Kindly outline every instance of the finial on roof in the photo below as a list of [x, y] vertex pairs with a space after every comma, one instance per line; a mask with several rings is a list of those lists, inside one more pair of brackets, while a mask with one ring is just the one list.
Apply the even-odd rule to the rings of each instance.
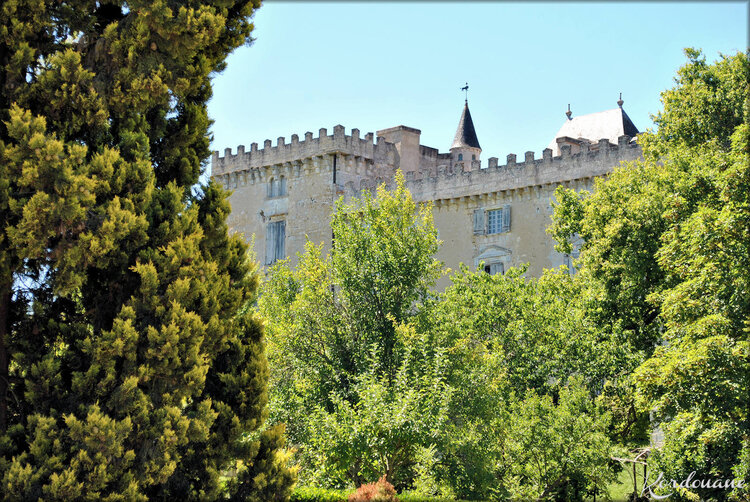
[[461, 88], [461, 90], [465, 92], [465, 103], [468, 103], [468, 91], [469, 87], [467, 82], [466, 82], [464, 87]]
[[618, 101], [617, 102], [618, 105], [621, 109], [625, 101], [622, 100], [622, 94], [620, 91], [619, 96], [620, 96]]
[[570, 109], [570, 104], [568, 104], [568, 109], [566, 113], [568, 120], [573, 120], [571, 119], [572, 113]]

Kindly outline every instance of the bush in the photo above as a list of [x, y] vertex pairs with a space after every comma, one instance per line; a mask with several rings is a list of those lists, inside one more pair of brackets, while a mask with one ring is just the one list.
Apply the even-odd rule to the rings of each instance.
[[467, 502], [454, 497], [436, 496], [429, 496], [421, 494], [417, 492], [411, 491], [407, 491], [399, 494], [399, 502]]
[[361, 485], [357, 490], [357, 491], [349, 495], [348, 502], [394, 502], [398, 501], [394, 487], [387, 481], [385, 476], [383, 476], [376, 482]]
[[290, 502], [346, 502], [347, 499], [346, 490], [335, 490], [322, 488], [308, 487], [296, 487], [293, 491], [290, 497]]

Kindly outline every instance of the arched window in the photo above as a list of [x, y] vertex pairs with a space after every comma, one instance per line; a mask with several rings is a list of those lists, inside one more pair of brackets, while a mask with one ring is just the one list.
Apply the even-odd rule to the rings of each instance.
[[284, 176], [280, 176], [278, 179], [274, 178], [270, 179], [267, 186], [267, 197], [272, 198], [286, 195], [287, 186], [286, 183], [286, 179]]
[[458, 156], [458, 161], [463, 161], [463, 154], [460, 153]]

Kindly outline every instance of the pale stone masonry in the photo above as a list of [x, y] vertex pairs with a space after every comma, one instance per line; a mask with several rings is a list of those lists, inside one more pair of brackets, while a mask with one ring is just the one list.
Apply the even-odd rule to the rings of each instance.
[[[400, 125], [361, 137], [357, 128], [347, 135], [343, 126], [334, 126], [332, 135], [322, 128], [316, 137], [308, 131], [301, 142], [295, 133], [288, 144], [281, 136], [274, 147], [268, 139], [260, 149], [254, 142], [248, 152], [241, 144], [234, 155], [228, 147], [222, 157], [214, 151], [211, 176], [232, 191], [229, 227], [250, 241], [253, 237], [258, 258], [265, 266], [287, 255], [295, 263], [307, 239], [329, 247], [331, 241], [330, 218], [336, 198], [357, 196], [383, 183], [392, 186], [395, 170], [402, 170], [414, 200], [432, 204], [435, 223], [443, 243], [436, 257], [455, 271], [463, 263], [474, 269], [481, 261], [488, 273], [502, 273], [511, 266], [529, 262], [529, 275], [538, 276], [546, 269], [570, 264], [570, 258], [553, 250], [554, 243], [545, 230], [549, 224], [555, 187], [562, 185], [579, 190], [592, 190], [594, 178], [608, 175], [620, 162], [641, 158], [642, 153], [634, 138], [638, 132], [619, 103], [620, 108], [567, 120], [551, 143], [561, 154], [553, 157], [553, 148], [544, 149], [540, 158], [527, 151], [520, 163], [512, 153], [501, 166], [494, 156], [483, 166], [480, 157], [481, 151], [467, 103], [464, 108], [454, 141], [448, 154], [420, 144], [420, 130]], [[445, 287], [450, 281], [444, 277], [437, 287]], [[572, 130], [577, 137], [566, 136]]]

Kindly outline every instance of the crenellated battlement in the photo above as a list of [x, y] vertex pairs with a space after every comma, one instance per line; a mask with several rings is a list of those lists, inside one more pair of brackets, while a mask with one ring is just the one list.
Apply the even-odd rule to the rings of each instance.
[[[517, 154], [508, 154], [504, 165], [499, 165], [496, 157], [489, 158], [486, 167], [482, 167], [479, 161], [452, 165], [439, 165], [427, 171], [413, 171], [405, 173], [408, 188], [417, 201], [435, 201], [458, 198], [500, 191], [508, 191], [537, 186], [553, 185], [607, 175], [622, 161], [632, 161], [641, 157], [641, 147], [628, 136], [620, 136], [616, 145], [604, 139], [593, 145], [583, 144], [580, 151], [573, 154], [569, 145], [562, 145], [562, 155], [553, 157], [551, 148], [543, 150], [541, 158], [537, 159], [534, 152], [525, 152], [524, 162], [517, 162]], [[352, 181], [345, 185], [346, 196], [356, 196], [363, 190], [373, 190], [382, 180], [362, 179], [357, 187]], [[386, 180], [389, 187], [394, 184], [392, 180]]]
[[595, 179], [609, 175], [621, 162], [642, 158], [642, 149], [630, 135], [639, 133], [620, 108], [578, 119], [564, 126], [545, 150], [483, 159], [466, 103], [459, 126], [449, 152], [421, 144], [421, 130], [401, 124], [361, 136], [356, 127], [348, 133], [342, 125], [312, 133], [284, 137], [244, 146], [213, 153], [211, 175], [214, 180], [231, 190], [229, 227], [255, 243], [259, 258], [267, 265], [284, 256], [290, 257], [293, 264], [308, 242], [331, 244], [330, 219], [339, 197], [359, 197], [365, 189], [371, 191], [384, 184], [390, 189], [394, 188], [396, 170], [403, 171], [408, 189], [415, 201], [434, 205], [433, 219], [444, 243], [436, 257], [449, 267], [456, 268], [462, 263], [475, 267], [482, 261], [502, 270], [523, 263], [530, 263], [530, 274], [540, 275], [544, 269], [570, 263], [570, 259], [554, 249], [554, 243], [547, 233], [555, 188], [560, 185], [576, 189], [593, 189]]
[[403, 170], [413, 196], [419, 200], [436, 200], [467, 196], [489, 191], [506, 190], [557, 183], [606, 175], [621, 161], [629, 161], [641, 157], [640, 147], [628, 136], [619, 136], [617, 145], [604, 138], [596, 143], [577, 141], [577, 152], [573, 154], [571, 144], [560, 145], [561, 156], [554, 156], [550, 148], [543, 149], [541, 158], [536, 158], [534, 152], [526, 151], [522, 162], [518, 162], [516, 154], [507, 154], [505, 164], [500, 165], [497, 157], [490, 157], [484, 168], [479, 161], [452, 162], [450, 154], [442, 154], [435, 148], [419, 145], [419, 155], [423, 161], [418, 170], [405, 170], [399, 163], [399, 154], [395, 146], [380, 136], [374, 141], [374, 133], [368, 133], [361, 139], [359, 129], [354, 128], [348, 136], [343, 125], [336, 125], [329, 136], [326, 128], [321, 128], [317, 137], [308, 131], [301, 142], [295, 133], [288, 144], [284, 137], [279, 137], [273, 147], [271, 140], [266, 140], [260, 150], [257, 143], [252, 143], [249, 152], [241, 144], [234, 155], [228, 147], [222, 157], [214, 151], [212, 162], [212, 175], [231, 187], [262, 181], [279, 174], [295, 178], [310, 172], [332, 171], [332, 154], [339, 154], [337, 169], [339, 173], [352, 175], [339, 180], [346, 196], [355, 196], [365, 189], [373, 189], [383, 182], [392, 184], [392, 174], [398, 167]]
[[386, 141], [382, 137], [374, 138], [374, 134], [370, 132], [361, 139], [359, 129], [353, 128], [350, 135], [345, 134], [345, 127], [337, 124], [333, 129], [333, 134], [329, 135], [326, 128], [321, 128], [315, 138], [312, 132], [306, 132], [302, 141], [297, 134], [291, 135], [291, 142], [287, 143], [285, 137], [279, 137], [273, 147], [270, 138], [264, 141], [263, 148], [258, 148], [258, 143], [252, 143], [248, 152], [244, 145], [239, 145], [234, 155], [231, 148], [226, 148], [222, 157], [217, 150], [212, 153], [212, 176], [221, 176], [237, 171], [262, 168], [270, 166], [298, 163], [306, 159], [310, 159], [336, 153], [376, 162], [380, 158], [386, 158], [390, 150]]

